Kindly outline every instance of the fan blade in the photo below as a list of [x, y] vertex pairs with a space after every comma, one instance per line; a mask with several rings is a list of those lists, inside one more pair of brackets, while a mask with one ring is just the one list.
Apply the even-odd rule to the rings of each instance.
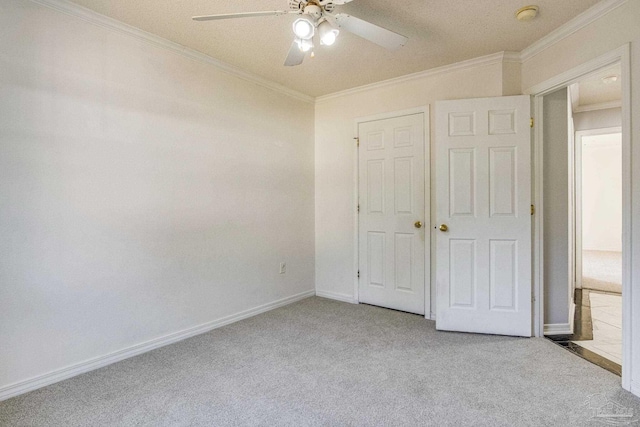
[[299, 47], [296, 41], [294, 40], [289, 51], [286, 59], [284, 65], [287, 66], [296, 66], [302, 64], [303, 61], [306, 54], [306, 52], [303, 52]]
[[335, 14], [331, 19], [338, 27], [390, 50], [396, 50], [405, 45], [408, 39], [406, 37], [376, 25], [353, 16], [346, 14]]
[[237, 18], [254, 17], [263, 16], [276, 16], [293, 13], [298, 14], [301, 12], [297, 11], [289, 10], [291, 11], [269, 11], [247, 12], [225, 14], [221, 14], [201, 16], [194, 16], [192, 19], [196, 21], [204, 21], [217, 20]]
[[349, 3], [354, 0], [334, 0], [331, 2], [335, 5], [343, 5]]

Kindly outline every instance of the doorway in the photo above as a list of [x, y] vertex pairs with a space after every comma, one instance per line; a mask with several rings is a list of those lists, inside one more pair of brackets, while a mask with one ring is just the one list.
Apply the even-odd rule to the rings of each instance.
[[[618, 62], [581, 77], [566, 87], [545, 96], [544, 104], [545, 112], [545, 158], [545, 178], [548, 183], [544, 188], [545, 206], [544, 224], [545, 274], [545, 318], [551, 325], [545, 324], [545, 334], [581, 356], [619, 375], [622, 373], [622, 358], [623, 220], [623, 187], [628, 188], [628, 183], [623, 184], [622, 91], [621, 66]], [[568, 302], [568, 307], [559, 302], [565, 276]], [[568, 149], [562, 149], [562, 134], [565, 130]], [[557, 112], [566, 107], [566, 124]], [[552, 324], [565, 317], [568, 312], [567, 324]], [[560, 167], [565, 158], [565, 169]]]
[[591, 339], [579, 339], [574, 343], [620, 366], [622, 365], [622, 171], [621, 129], [618, 127], [580, 131], [576, 132], [575, 145], [576, 186], [575, 197], [575, 229], [576, 241], [575, 250], [576, 292], [580, 292], [583, 302], [583, 307], [588, 308], [591, 321]]

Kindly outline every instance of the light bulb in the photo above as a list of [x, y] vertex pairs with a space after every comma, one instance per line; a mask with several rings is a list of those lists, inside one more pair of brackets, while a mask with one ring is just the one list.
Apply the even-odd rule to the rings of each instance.
[[329, 22], [325, 20], [319, 24], [318, 29], [320, 38], [323, 45], [329, 46], [334, 44], [339, 33], [339, 31], [331, 26]]
[[315, 30], [314, 25], [306, 19], [301, 18], [296, 20], [293, 24], [293, 30], [295, 35], [299, 38], [304, 40], [312, 38], [314, 34]]
[[313, 48], [313, 43], [311, 39], [297, 39], [296, 42], [298, 45], [299, 49], [303, 52], [307, 52]]

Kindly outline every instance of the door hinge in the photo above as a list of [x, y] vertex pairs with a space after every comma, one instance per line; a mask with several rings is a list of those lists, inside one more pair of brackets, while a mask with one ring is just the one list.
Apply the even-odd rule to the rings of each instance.
[[534, 126], [534, 118], [530, 118], [530, 127], [533, 128]]
[[357, 274], [357, 278], [360, 278], [360, 271], [358, 270]]
[[359, 137], [354, 137], [355, 141], [356, 139], [357, 147], [359, 147], [360, 143]]
[[531, 215], [534, 215], [535, 213], [535, 207], [532, 203], [531, 208]]
[[357, 211], [359, 214], [360, 210], [360, 206], [358, 203], [357, 207]]

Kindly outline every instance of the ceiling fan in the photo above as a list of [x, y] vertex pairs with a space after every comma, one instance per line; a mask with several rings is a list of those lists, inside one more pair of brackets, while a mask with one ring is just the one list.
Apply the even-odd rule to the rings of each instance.
[[307, 53], [314, 48], [313, 37], [317, 34], [321, 45], [331, 46], [335, 42], [340, 30], [345, 30], [390, 50], [395, 50], [406, 44], [407, 38], [399, 34], [353, 16], [342, 13], [334, 13], [335, 7], [348, 3], [354, 0], [288, 0], [290, 10], [267, 11], [247, 12], [198, 16], [192, 18], [196, 21], [206, 21], [237, 18], [265, 16], [275, 16], [291, 14], [301, 15], [293, 24], [293, 30], [295, 37], [284, 64], [286, 66], [296, 66], [302, 63]]

